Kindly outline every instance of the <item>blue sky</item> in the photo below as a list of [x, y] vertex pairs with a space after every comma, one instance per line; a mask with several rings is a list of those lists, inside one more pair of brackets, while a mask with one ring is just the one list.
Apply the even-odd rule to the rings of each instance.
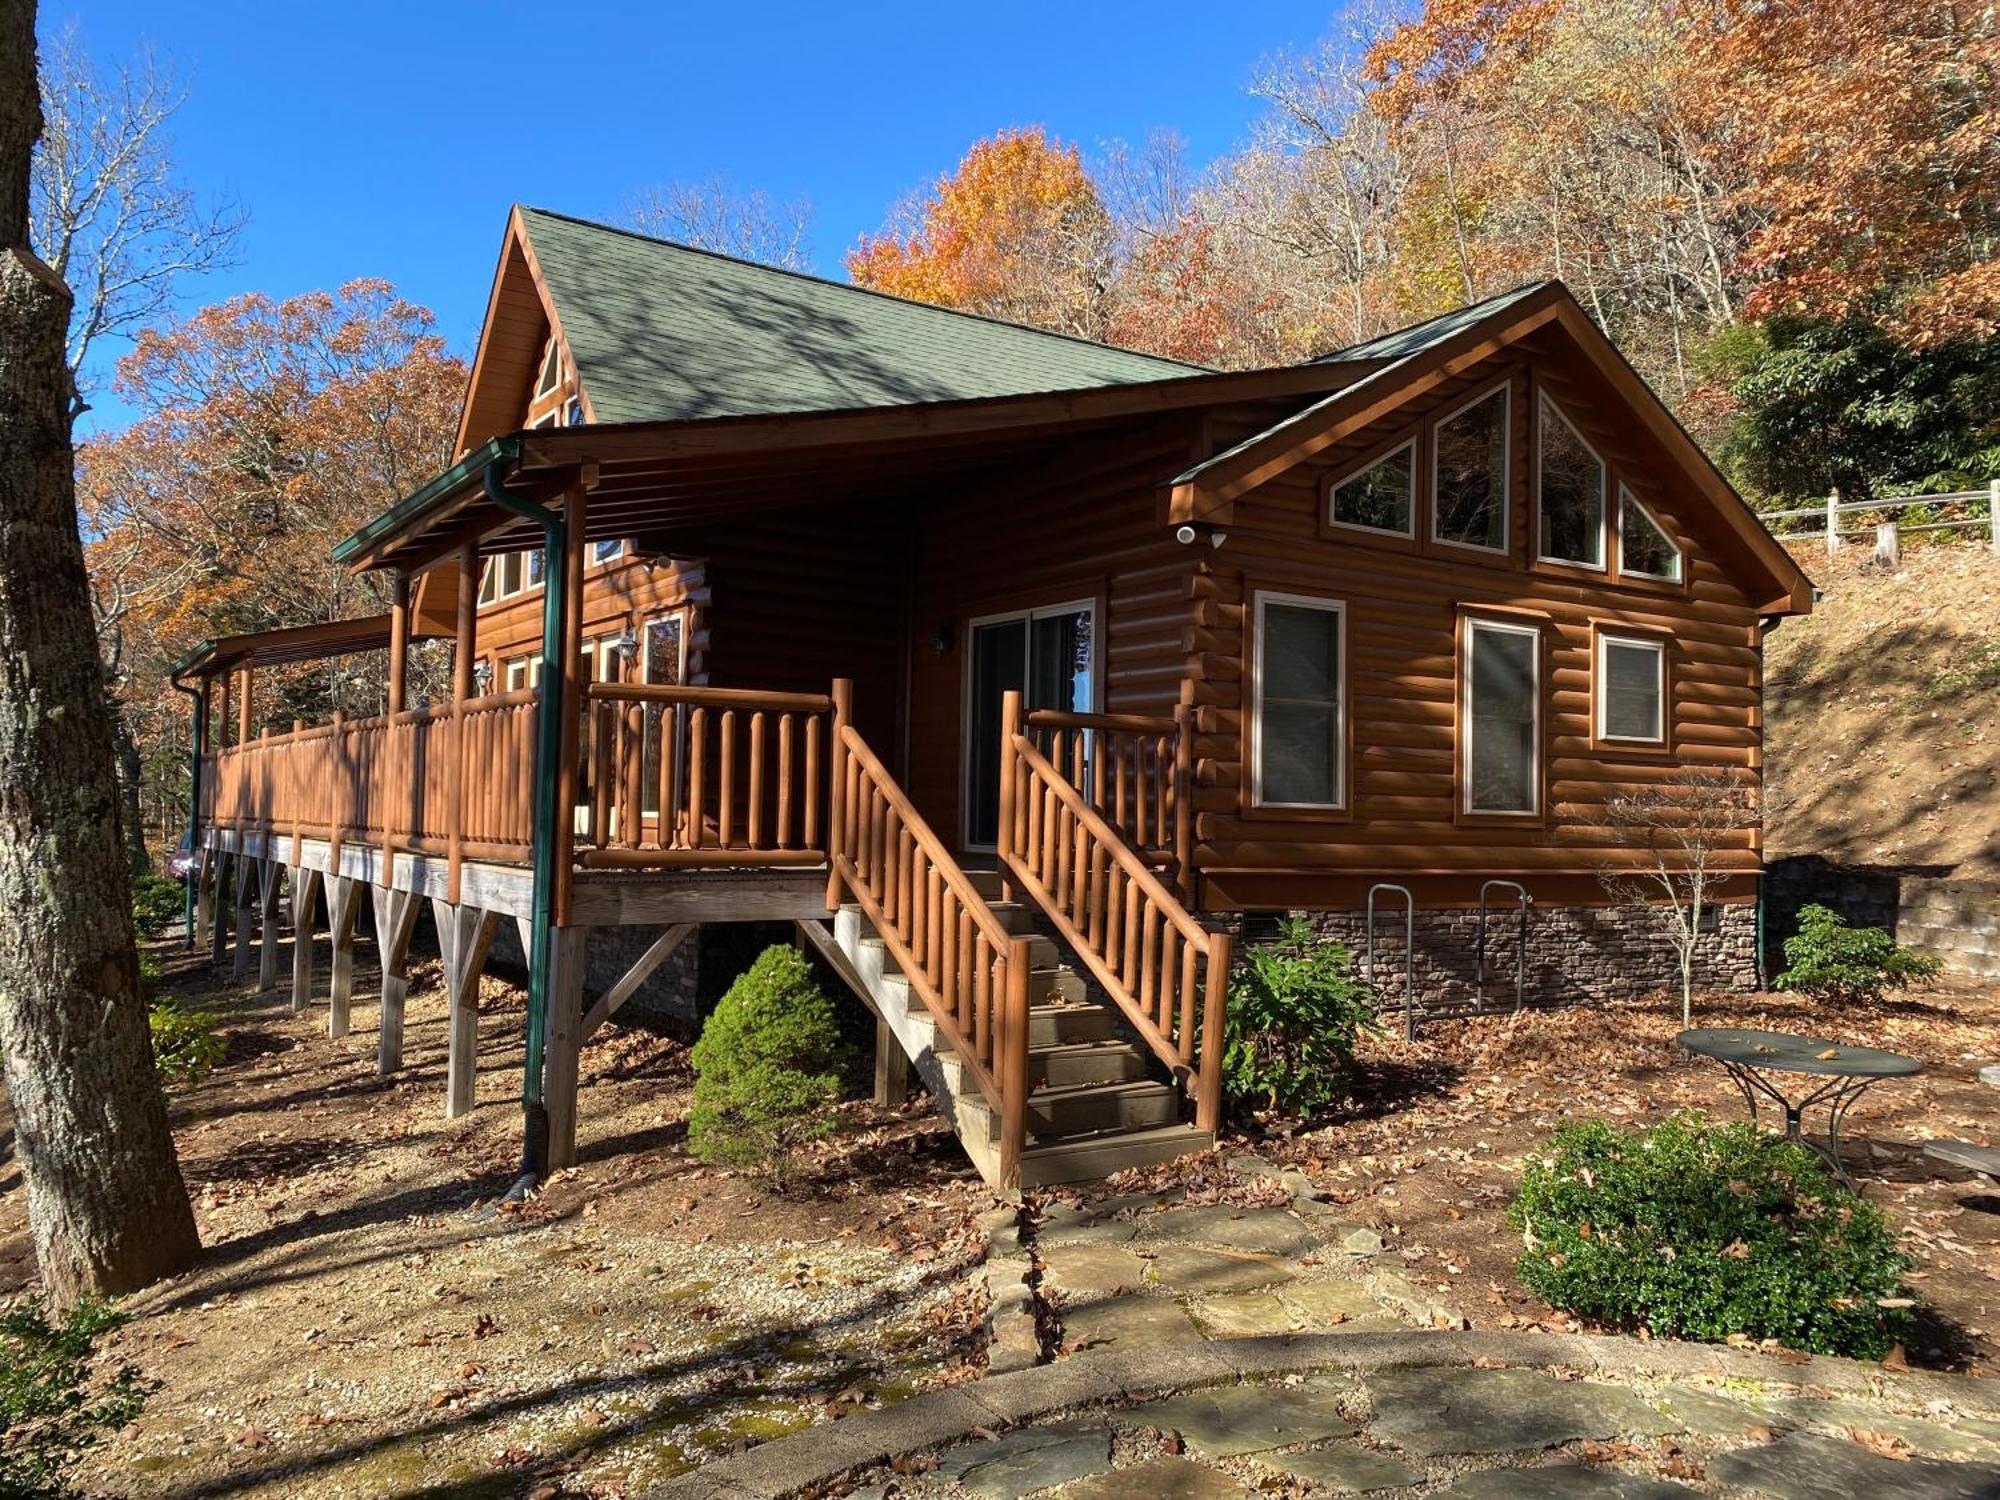
[[[589, 217], [614, 217], [628, 193], [655, 182], [722, 174], [733, 186], [811, 200], [817, 268], [839, 276], [842, 254], [903, 195], [950, 168], [974, 139], [1001, 126], [1040, 123], [1086, 150], [1172, 126], [1204, 161], [1242, 141], [1259, 107], [1245, 92], [1262, 57], [1311, 43], [1334, 23], [1328, 0], [1239, 3], [895, 4], [527, 4], [432, 0], [269, 0], [192, 5], [165, 0], [43, 0], [43, 34], [77, 19], [87, 50], [106, 64], [151, 43], [190, 80], [194, 94], [175, 125], [178, 157], [192, 187], [235, 194], [252, 214], [237, 268], [187, 284], [185, 301], [200, 304], [254, 287], [281, 296], [375, 274], [438, 312], [443, 332], [462, 350], [475, 339], [508, 205], [517, 199]], [[107, 395], [91, 425], [116, 425], [123, 416]]]

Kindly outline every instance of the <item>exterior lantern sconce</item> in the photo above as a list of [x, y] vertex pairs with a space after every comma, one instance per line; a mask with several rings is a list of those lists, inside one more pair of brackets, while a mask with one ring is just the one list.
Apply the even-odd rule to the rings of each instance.
[[629, 664], [639, 654], [639, 642], [629, 625], [613, 643], [614, 648], [622, 659]]
[[477, 693], [483, 697], [490, 688], [495, 674], [491, 663], [482, 660], [473, 666], [472, 677]]

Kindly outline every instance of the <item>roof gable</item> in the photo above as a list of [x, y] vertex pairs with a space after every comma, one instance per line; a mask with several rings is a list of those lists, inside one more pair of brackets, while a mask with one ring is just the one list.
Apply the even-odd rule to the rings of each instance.
[[[564, 341], [591, 422], [614, 423], [865, 408], [1090, 388], [1202, 373], [1199, 367], [924, 304], [651, 238], [534, 208], [516, 207], [490, 314], [521, 316], [525, 291], [533, 289], [547, 323]], [[498, 337], [513, 330], [488, 327], [460, 446], [516, 425], [498, 414], [532, 373]]]

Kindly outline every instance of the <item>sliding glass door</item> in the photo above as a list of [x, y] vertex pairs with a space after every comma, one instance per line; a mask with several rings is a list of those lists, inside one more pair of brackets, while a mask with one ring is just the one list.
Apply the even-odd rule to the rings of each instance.
[[1000, 745], [1002, 698], [1007, 691], [1022, 691], [1026, 708], [1094, 712], [1097, 696], [1096, 604], [1084, 600], [978, 619], [971, 622], [968, 646], [968, 684], [965, 710], [966, 768], [964, 839], [967, 848], [989, 849], [995, 846], [998, 826]]

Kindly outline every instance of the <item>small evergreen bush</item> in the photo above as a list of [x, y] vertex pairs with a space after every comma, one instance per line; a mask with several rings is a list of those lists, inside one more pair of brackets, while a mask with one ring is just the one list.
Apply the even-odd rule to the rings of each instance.
[[1354, 1049], [1360, 1033], [1375, 1023], [1375, 995], [1352, 974], [1352, 957], [1344, 944], [1316, 939], [1308, 921], [1296, 917], [1287, 920], [1277, 941], [1249, 949], [1246, 968], [1231, 984], [1225, 1027], [1224, 1077], [1226, 1093], [1235, 1111], [1262, 1111], [1309, 1119], [1352, 1095], [1356, 1076]]
[[191, 1090], [200, 1086], [227, 1051], [226, 1039], [217, 1032], [218, 1017], [206, 1011], [185, 1009], [173, 998], [158, 998], [149, 1003], [148, 1018], [155, 1064], [163, 1086], [168, 1089]]
[[1530, 1157], [1508, 1219], [1526, 1241], [1516, 1269], [1523, 1283], [1552, 1305], [1608, 1325], [1712, 1342], [1740, 1334], [1818, 1353], [1878, 1359], [1903, 1340], [1912, 1320], [1900, 1279], [1911, 1264], [1878, 1210], [1836, 1182], [1826, 1164], [1810, 1149], [1742, 1123], [1714, 1127], [1690, 1113], [1638, 1132], [1623, 1132], [1600, 1120], [1575, 1123], [1556, 1131], [1543, 1155]]
[[77, 1460], [103, 1436], [127, 1425], [143, 1406], [147, 1392], [129, 1363], [101, 1372], [92, 1367], [97, 1340], [124, 1322], [123, 1315], [104, 1302], [85, 1300], [60, 1319], [47, 1316], [41, 1304], [32, 1299], [0, 1317], [0, 1500], [53, 1500], [73, 1494], [65, 1478]]
[[689, 1124], [690, 1149], [703, 1161], [769, 1172], [781, 1190], [787, 1184], [797, 1148], [832, 1132], [845, 1051], [833, 1005], [818, 986], [804, 957], [795, 948], [771, 946], [735, 981], [706, 1022], [691, 1055], [696, 1078]]
[[1799, 931], [1783, 943], [1788, 968], [1773, 981], [1777, 989], [1802, 993], [1820, 1000], [1841, 1003], [1861, 1003], [1880, 999], [1887, 990], [1931, 985], [1942, 967], [1939, 959], [1899, 945], [1882, 928], [1853, 928], [1838, 914], [1824, 906], [1808, 905], [1799, 912]]
[[149, 873], [136, 875], [132, 878], [131, 891], [135, 927], [142, 938], [151, 939], [159, 938], [168, 928], [184, 922], [186, 909], [186, 892], [182, 882]]

